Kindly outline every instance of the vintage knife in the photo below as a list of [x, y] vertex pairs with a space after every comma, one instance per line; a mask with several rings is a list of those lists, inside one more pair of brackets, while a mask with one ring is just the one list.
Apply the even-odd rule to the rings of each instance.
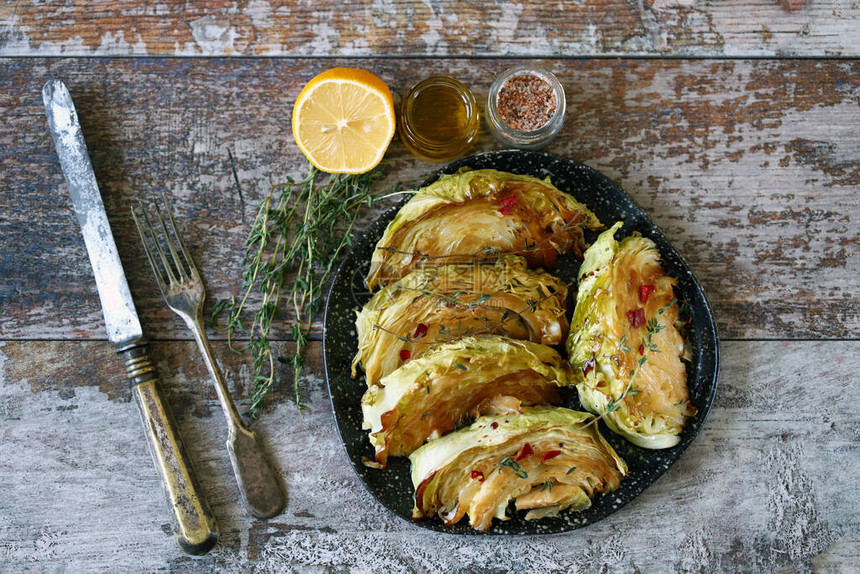
[[53, 80], [46, 83], [43, 89], [43, 99], [52, 136], [87, 248], [104, 314], [109, 339], [124, 358], [126, 369], [141, 416], [150, 450], [172, 513], [171, 520], [174, 534], [183, 551], [197, 555], [207, 553], [217, 543], [218, 531], [214, 517], [202, 495], [173, 417], [162, 393], [155, 368], [146, 352], [146, 344], [106, 214], [71, 97], [63, 81]]

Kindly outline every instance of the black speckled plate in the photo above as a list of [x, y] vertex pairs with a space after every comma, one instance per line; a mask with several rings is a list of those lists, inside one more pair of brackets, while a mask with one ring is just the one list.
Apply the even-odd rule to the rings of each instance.
[[[604, 176], [590, 168], [562, 157], [541, 153], [512, 150], [476, 155], [456, 161], [429, 177], [422, 185], [430, 184], [442, 173], [452, 173], [465, 166], [477, 169], [488, 168], [540, 177], [550, 176], [552, 183], [588, 206], [607, 227], [619, 219], [625, 222], [618, 238], [637, 231], [655, 241], [661, 253], [667, 274], [678, 278], [678, 296], [690, 306], [693, 321], [688, 337], [694, 356], [688, 367], [688, 381], [692, 402], [699, 412], [688, 423], [677, 446], [662, 450], [647, 450], [633, 445], [611, 432], [601, 422], [601, 432], [628, 464], [630, 473], [615, 492], [596, 496], [590, 509], [577, 513], [567, 512], [558, 517], [526, 522], [520, 514], [505, 522], [496, 521], [487, 534], [544, 534], [570, 531], [597, 521], [611, 514], [636, 497], [668, 469], [692, 442], [702, 426], [716, 394], [719, 358], [717, 334], [709, 304], [697, 279], [663, 234], [626, 193]], [[398, 206], [386, 212], [372, 225], [341, 265], [329, 293], [324, 324], [324, 358], [328, 385], [337, 426], [350, 461], [369, 491], [385, 506], [402, 518], [411, 521], [412, 495], [409, 461], [405, 458], [391, 458], [385, 470], [369, 469], [361, 461], [365, 458], [373, 460], [373, 449], [363, 428], [360, 401], [366, 387], [363, 377], [353, 381], [350, 375], [350, 363], [357, 349], [357, 336], [354, 324], [355, 314], [370, 297], [363, 284], [373, 249], [397, 210]], [[466, 517], [453, 527], [445, 527], [438, 518], [415, 522], [428, 529], [461, 534], [479, 534], [470, 527]], [[575, 282], [579, 262], [563, 256], [552, 273]], [[567, 407], [583, 410], [572, 389], [565, 398]]]

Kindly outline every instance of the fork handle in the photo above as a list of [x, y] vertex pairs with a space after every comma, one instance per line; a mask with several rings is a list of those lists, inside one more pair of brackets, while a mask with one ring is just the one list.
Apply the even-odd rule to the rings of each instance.
[[286, 499], [274, 470], [265, 457], [256, 433], [245, 426], [232, 399], [222, 374], [216, 363], [212, 349], [199, 315], [185, 320], [193, 333], [203, 356], [206, 365], [213, 379], [218, 398], [228, 422], [229, 434], [226, 444], [241, 497], [246, 508], [253, 517], [263, 519], [272, 518], [281, 512], [286, 504]]
[[205, 554], [216, 544], [219, 534], [215, 519], [202, 494], [174, 418], [164, 397], [155, 368], [143, 344], [121, 350], [125, 362], [127, 378], [133, 383], [132, 392], [139, 409], [151, 455], [160, 477], [164, 493], [171, 511], [171, 524], [174, 535], [182, 550], [191, 555]]
[[272, 518], [281, 512], [285, 506], [286, 501], [275, 474], [264, 455], [255, 432], [244, 426], [231, 425], [229, 437], [226, 444], [241, 496], [248, 511], [257, 518], [263, 519]]

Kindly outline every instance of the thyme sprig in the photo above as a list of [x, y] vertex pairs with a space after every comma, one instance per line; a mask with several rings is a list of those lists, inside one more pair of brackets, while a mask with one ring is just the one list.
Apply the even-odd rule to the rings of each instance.
[[513, 460], [510, 456], [506, 456], [498, 463], [500, 467], [507, 467], [511, 469], [518, 478], [524, 479], [528, 479], [528, 474], [520, 465], [517, 461]]
[[581, 427], [583, 430], [596, 423], [604, 417], [616, 411], [620, 408], [622, 402], [629, 396], [636, 396], [642, 392], [633, 382], [629, 382], [619, 397], [611, 397], [603, 411], [597, 416]]
[[[630, 370], [629, 375], [630, 380], [619, 397], [610, 397], [603, 412], [583, 426], [583, 429], [594, 424], [604, 417], [618, 410], [626, 397], [639, 395], [641, 391], [632, 380], [638, 369], [642, 367], [647, 361], [649, 353], [661, 353], [659, 347], [653, 340], [653, 336], [665, 329], [666, 325], [661, 324], [656, 316], [646, 322], [647, 336], [641, 339], [639, 351], [641, 355], [637, 361], [636, 366]], [[626, 334], [619, 340], [619, 349], [630, 353], [631, 349], [626, 343]], [[670, 307], [678, 301], [676, 299], [672, 299], [657, 311], [657, 315], [661, 315]]]
[[[490, 306], [493, 299], [493, 295], [480, 292], [475, 292], [463, 290], [459, 290], [450, 295], [444, 292], [436, 291], [425, 286], [415, 288], [397, 283], [395, 287], [400, 290], [438, 299], [445, 305], [462, 309], [475, 310], [482, 307]], [[555, 291], [546, 290], [537, 300], [530, 299], [526, 300], [526, 307], [515, 314], [520, 315], [528, 310], [534, 312], [546, 301], [558, 296]], [[461, 296], [473, 296], [467, 300], [461, 300]], [[568, 282], [565, 286], [569, 287], [573, 284]]]
[[407, 255], [412, 257], [414, 261], [434, 261], [443, 260], [447, 263], [460, 264], [485, 262], [496, 259], [503, 255], [520, 255], [525, 256], [543, 250], [548, 246], [556, 249], [555, 240], [582, 224], [580, 220], [575, 219], [568, 221], [539, 242], [531, 241], [526, 243], [523, 248], [510, 251], [504, 251], [494, 246], [483, 246], [483, 253], [477, 254], [452, 254], [432, 255], [415, 251], [408, 251], [389, 246], [385, 246], [377, 248], [381, 251], [397, 255]]
[[[547, 292], [541, 295], [537, 301], [529, 299], [526, 303], [526, 307], [519, 311], [505, 308], [499, 322], [493, 322], [489, 317], [476, 317], [476, 320], [483, 322], [485, 326], [479, 329], [470, 327], [463, 331], [461, 320], [457, 321], [455, 332], [450, 325], [439, 324], [439, 335], [441, 339], [422, 341], [425, 337], [426, 333], [416, 336], [408, 332], [402, 335], [374, 322], [373, 329], [381, 331], [393, 336], [403, 342], [418, 345], [433, 345], [442, 342], [450, 342], [467, 336], [505, 332], [505, 325], [509, 319], [514, 318], [528, 327], [528, 323], [523, 315], [528, 311], [535, 312], [547, 300], [555, 297], [556, 293]], [[492, 301], [492, 295], [480, 293], [467, 301], [460, 300], [460, 296], [467, 292], [461, 290], [449, 295], [443, 292], [437, 292], [429, 289], [398, 286], [402, 290], [414, 292], [424, 296], [437, 298], [443, 305], [473, 311], [486, 306]]]
[[[291, 356], [276, 359], [292, 368], [296, 405], [303, 409], [298, 381], [304, 367], [304, 354], [312, 321], [321, 308], [323, 288], [330, 278], [341, 255], [351, 244], [353, 230], [363, 205], [370, 206], [381, 197], [372, 193], [373, 184], [382, 176], [379, 169], [361, 175], [327, 175], [310, 165], [308, 176], [298, 182], [289, 177], [286, 182], [273, 186], [268, 195], [261, 203], [245, 244], [240, 297], [218, 303], [213, 310], [213, 323], [224, 310], [229, 310], [225, 329], [231, 349], [240, 353], [249, 351], [252, 357], [253, 387], [249, 415], [257, 418], [264, 399], [275, 382], [275, 359], [269, 337], [273, 321], [280, 316], [285, 307], [291, 308], [294, 315], [292, 329], [295, 351]], [[252, 293], [260, 293], [261, 299], [248, 329], [241, 319], [252, 304]], [[245, 345], [234, 345], [234, 335], [247, 330], [249, 339]]]

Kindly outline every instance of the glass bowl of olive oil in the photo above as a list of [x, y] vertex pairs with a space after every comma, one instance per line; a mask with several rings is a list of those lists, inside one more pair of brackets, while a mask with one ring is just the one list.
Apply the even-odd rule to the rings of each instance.
[[453, 160], [465, 154], [472, 146], [478, 137], [480, 125], [480, 114], [476, 100], [469, 88], [457, 80], [449, 77], [438, 76], [425, 79], [414, 86], [402, 101], [398, 125], [400, 137], [406, 147], [416, 156], [429, 161], [440, 162]]

